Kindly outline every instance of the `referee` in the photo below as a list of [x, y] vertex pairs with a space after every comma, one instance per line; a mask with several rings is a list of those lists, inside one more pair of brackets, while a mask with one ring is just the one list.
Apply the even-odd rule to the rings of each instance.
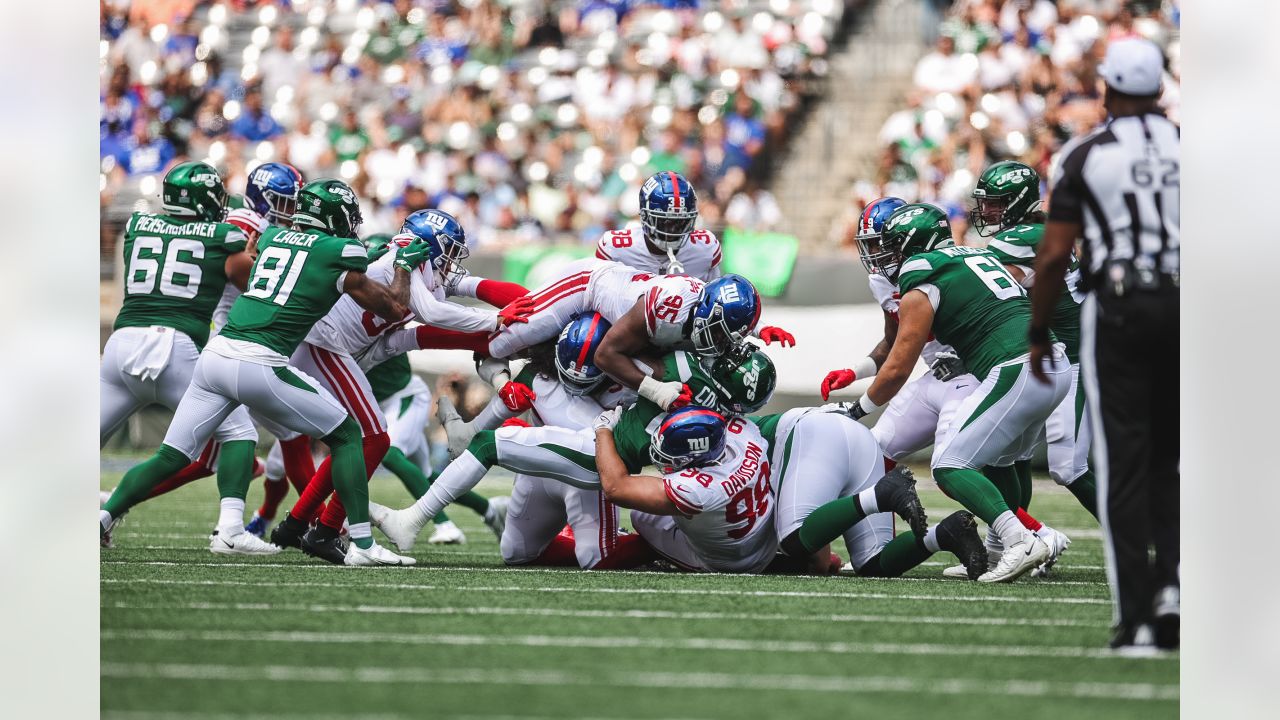
[[1047, 225], [1037, 261], [1030, 332], [1032, 371], [1043, 380], [1041, 363], [1051, 356], [1049, 324], [1077, 238], [1082, 238], [1082, 270], [1089, 295], [1081, 309], [1083, 379], [1093, 431], [1093, 461], [1098, 484], [1100, 517], [1114, 607], [1112, 648], [1177, 647], [1179, 635], [1179, 129], [1157, 109], [1164, 56], [1156, 45], [1140, 38], [1112, 41], [1098, 70], [1106, 85], [1104, 104], [1110, 118], [1104, 126], [1064, 146], [1052, 185]]

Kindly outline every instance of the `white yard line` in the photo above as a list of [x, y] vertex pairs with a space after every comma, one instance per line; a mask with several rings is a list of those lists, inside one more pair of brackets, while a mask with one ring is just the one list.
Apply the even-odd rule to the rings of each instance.
[[[362, 714], [273, 713], [268, 714], [248, 713], [224, 713], [173, 711], [138, 711], [104, 710], [101, 716], [102, 720], [420, 720], [421, 714], [410, 715], [391, 713]], [[514, 715], [506, 714], [476, 714], [456, 715], [450, 714], [451, 720], [632, 720], [625, 717]], [[698, 718], [682, 717], [678, 718], [661, 718], [657, 720], [702, 720]]]
[[957, 626], [1108, 627], [1109, 623], [1060, 618], [948, 617], [938, 616], [847, 614], [726, 613], [718, 612], [686, 612], [634, 609], [615, 610], [546, 608], [421, 606], [399, 605], [372, 605], [342, 606], [311, 604], [245, 603], [211, 603], [205, 602], [146, 604], [116, 602], [102, 605], [110, 609], [149, 611], [174, 609], [220, 611], [269, 611], [328, 614], [341, 613], [440, 616], [492, 616], [547, 617], [585, 619], [655, 619], [770, 622], [820, 622]]
[[677, 595], [747, 597], [789, 597], [834, 599], [874, 599], [955, 602], [971, 602], [1109, 605], [1111, 600], [1102, 598], [1013, 596], [903, 595], [889, 593], [776, 591], [735, 589], [643, 588], [554, 587], [437, 585], [409, 583], [374, 583], [362, 582], [358, 584], [280, 581], [273, 578], [259, 581], [217, 580], [190, 580], [151, 578], [105, 578], [100, 581], [105, 584], [160, 584], [210, 586], [329, 588], [353, 589], [359, 591], [371, 588], [401, 590], [437, 590], [449, 592], [528, 592], [645, 595]]
[[342, 683], [448, 685], [603, 686], [687, 691], [694, 688], [776, 692], [785, 691], [851, 693], [887, 693], [998, 696], [1089, 698], [1149, 701], [1177, 701], [1179, 693], [1178, 685], [1145, 683], [1060, 683], [1045, 681], [1019, 681], [993, 682], [988, 679], [958, 678], [912, 678], [877, 676], [827, 676], [770, 674], [606, 672], [595, 674], [514, 669], [362, 667], [348, 670], [320, 665], [283, 666], [111, 663], [101, 664], [101, 677], [115, 679], [182, 680], [240, 682]]

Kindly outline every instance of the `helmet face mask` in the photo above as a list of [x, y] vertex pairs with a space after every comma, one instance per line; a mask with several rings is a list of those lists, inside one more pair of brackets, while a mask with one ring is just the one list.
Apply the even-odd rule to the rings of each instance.
[[683, 246], [695, 228], [698, 215], [696, 194], [688, 180], [675, 172], [665, 171], [651, 176], [640, 189], [639, 215], [646, 239], [661, 249], [673, 253]]
[[575, 315], [562, 331], [556, 343], [554, 357], [557, 373], [566, 391], [573, 396], [587, 395], [597, 389], [608, 377], [594, 363], [595, 351], [612, 325], [598, 313], [584, 312]]
[[655, 465], [666, 472], [681, 470], [693, 466], [703, 467], [718, 464], [723, 458], [727, 444], [726, 439], [725, 418], [719, 413], [703, 406], [689, 405], [668, 414], [651, 435], [650, 457]]
[[1028, 165], [1017, 161], [1002, 161], [989, 166], [979, 177], [972, 195], [975, 201], [975, 206], [969, 215], [970, 223], [980, 236], [988, 237], [1004, 229], [1022, 222], [1039, 205], [1039, 174]]

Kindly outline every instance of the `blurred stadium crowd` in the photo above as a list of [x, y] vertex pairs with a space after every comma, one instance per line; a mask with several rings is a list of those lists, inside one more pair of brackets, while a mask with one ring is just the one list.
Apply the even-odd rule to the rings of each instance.
[[854, 252], [857, 220], [866, 204], [880, 196], [895, 195], [912, 202], [930, 202], [948, 210], [957, 239], [967, 232], [971, 190], [982, 168], [1001, 159], [1019, 159], [1035, 168], [1046, 179], [1055, 154], [1070, 137], [1086, 133], [1103, 120], [1102, 85], [1096, 71], [1109, 40], [1138, 35], [1154, 41], [1166, 51], [1166, 72], [1161, 103], [1170, 118], [1178, 122], [1180, 69], [1179, 2], [1171, 0], [923, 0], [930, 9], [945, 9], [938, 22], [929, 25], [935, 46], [918, 61], [905, 107], [887, 119], [879, 135], [880, 150], [875, 176], [855, 183], [845, 219], [840, 225], [840, 245]]
[[479, 251], [498, 251], [516, 244], [556, 241], [594, 242], [601, 232], [635, 218], [638, 185], [657, 168], [682, 171], [699, 190], [703, 225], [770, 229], [782, 219], [760, 182], [807, 102], [821, 93], [829, 45], [855, 0], [219, 0], [101, 0], [101, 190], [104, 275], [115, 260], [115, 241], [128, 214], [156, 195], [160, 174], [179, 158], [205, 159], [221, 169], [232, 193], [240, 190], [254, 164], [276, 159], [292, 163], [308, 177], [337, 176], [349, 181], [366, 202], [364, 233], [395, 231], [406, 213], [432, 204], [459, 217]]

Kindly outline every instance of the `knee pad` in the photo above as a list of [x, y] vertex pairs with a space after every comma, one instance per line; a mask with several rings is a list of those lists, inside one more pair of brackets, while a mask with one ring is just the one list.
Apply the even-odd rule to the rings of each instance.
[[491, 466], [497, 463], [496, 440], [496, 433], [491, 430], [485, 430], [477, 433], [466, 449], [482, 463], [487, 466]]

